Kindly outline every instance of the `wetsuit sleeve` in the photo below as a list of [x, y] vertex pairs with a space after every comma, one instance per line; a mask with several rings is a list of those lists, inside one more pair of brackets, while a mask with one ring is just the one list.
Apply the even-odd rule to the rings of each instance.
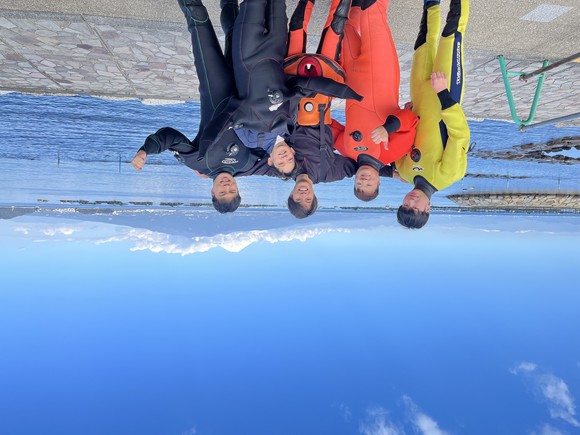
[[393, 178], [393, 167], [390, 165], [385, 165], [380, 169], [379, 174], [379, 176], [384, 177]]
[[342, 156], [338, 154], [334, 153], [333, 156], [333, 160], [327, 172], [326, 176], [324, 180], [318, 180], [321, 182], [330, 182], [342, 180], [342, 179], [352, 177], [356, 173], [357, 167], [356, 163], [352, 159]]
[[394, 113], [388, 116], [387, 119], [383, 125], [389, 134], [396, 132], [404, 133], [407, 132], [413, 132], [414, 134], [418, 122], [418, 118], [412, 111], [404, 109], [400, 109]]
[[335, 81], [326, 77], [312, 77], [292, 76], [287, 82], [288, 88], [295, 93], [304, 96], [312, 96], [318, 93], [325, 95], [343, 99], [353, 99], [357, 101], [362, 101], [363, 97], [346, 85]]
[[182, 153], [189, 153], [195, 151], [194, 147], [187, 137], [177, 130], [169, 127], [165, 127], [160, 129], [155, 133], [148, 136], [145, 141], [144, 145], [139, 149], [144, 151], [148, 154], [159, 154], [168, 149]]
[[440, 91], [437, 95], [440, 101], [443, 110], [447, 109], [452, 106], [458, 103], [452, 98], [451, 94], [448, 89], [443, 89], [445, 90]]
[[460, 104], [455, 104], [441, 112], [442, 119], [446, 126], [448, 134], [448, 138], [441, 162], [440, 171], [455, 181], [461, 179], [465, 174], [467, 163], [467, 152], [469, 147], [470, 135], [469, 127], [464, 113]]
[[332, 130], [334, 145], [334, 147], [340, 154], [345, 155], [344, 142], [344, 136], [345, 126], [340, 123], [333, 118], [330, 126]]
[[393, 162], [410, 152], [415, 141], [416, 129], [418, 122], [418, 118], [411, 110], [400, 109], [388, 117], [384, 126], [389, 134], [389, 146], [388, 150], [381, 150], [379, 159], [385, 163]]

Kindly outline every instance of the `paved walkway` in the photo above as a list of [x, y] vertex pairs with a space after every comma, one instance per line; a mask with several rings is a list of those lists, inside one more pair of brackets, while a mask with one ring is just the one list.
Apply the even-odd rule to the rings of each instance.
[[[198, 99], [198, 82], [194, 71], [189, 38], [181, 12], [173, 0], [137, 0], [125, 2], [88, 2], [84, 0], [0, 0], [0, 92], [20, 92], [46, 94], [88, 94], [105, 98], [140, 99], [147, 103], [173, 102]], [[480, 1], [474, 0], [466, 41], [467, 90], [463, 107], [470, 118], [511, 120], [497, 56], [505, 53], [509, 69], [528, 71], [538, 68], [545, 57], [554, 61], [580, 51], [580, 7], [575, 0], [552, 0], [550, 4], [559, 5], [560, 11], [543, 10], [541, 1], [512, 2], [507, 10], [504, 0], [487, 0], [485, 9]], [[547, 74], [535, 122], [578, 112], [580, 107], [580, 63], [569, 63]], [[420, 14], [419, 0], [401, 0], [390, 7], [390, 20], [400, 57], [401, 71], [401, 102], [408, 100], [408, 82], [412, 57], [412, 47]], [[513, 78], [513, 90], [521, 117], [527, 117], [537, 79], [524, 83]], [[328, 0], [319, 0], [313, 22], [313, 40], [317, 42]], [[205, 0], [210, 6], [213, 22], [218, 23], [218, 0]], [[580, 126], [580, 118], [567, 123]], [[563, 14], [554, 18], [550, 14]], [[528, 16], [535, 20], [521, 19]]]

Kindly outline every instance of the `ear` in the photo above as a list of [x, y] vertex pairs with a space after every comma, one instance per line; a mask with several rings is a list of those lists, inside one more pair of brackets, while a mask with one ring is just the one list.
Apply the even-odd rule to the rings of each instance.
[[294, 155], [295, 155], [295, 151], [294, 147], [290, 146], [289, 145], [290, 152]]
[[267, 163], [269, 166], [273, 166], [273, 162], [271, 156], [269, 156], [267, 162]]
[[211, 196], [214, 197], [215, 195], [213, 187], [212, 186], [211, 192]]
[[426, 209], [425, 207], [425, 212], [430, 213], [430, 204], [431, 203], [427, 204]]

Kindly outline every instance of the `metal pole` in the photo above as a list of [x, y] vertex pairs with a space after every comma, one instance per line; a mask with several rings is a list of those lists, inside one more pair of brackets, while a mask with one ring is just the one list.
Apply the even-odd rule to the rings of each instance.
[[548, 120], [533, 124], [527, 125], [521, 125], [519, 128], [520, 132], [531, 128], [539, 127], [540, 126], [553, 124], [573, 119], [580, 117], [580, 112], [576, 112], [578, 113], [568, 115], [561, 117]]
[[552, 64], [543, 67], [537, 70], [527, 73], [520, 75], [519, 79], [525, 81], [534, 76], [550, 70], [555, 68], [561, 65], [574, 60], [580, 58], [580, 52], [566, 58], [560, 60]]
[[[545, 78], [545, 74], [541, 74], [538, 80], [531, 108], [527, 119], [523, 120], [518, 117], [508, 76], [511, 75], [518, 75], [520, 76], [525, 73], [519, 72], [513, 72], [507, 71], [505, 60], [503, 55], [499, 55], [498, 58], [499, 62], [509, 107], [512, 118], [520, 127], [531, 123], [535, 115], [540, 95]], [[543, 66], [547, 66], [548, 61], [544, 61]]]

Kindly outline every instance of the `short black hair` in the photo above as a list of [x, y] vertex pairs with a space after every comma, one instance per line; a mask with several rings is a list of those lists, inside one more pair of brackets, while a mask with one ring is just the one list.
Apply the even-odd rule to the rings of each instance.
[[298, 219], [302, 219], [312, 215], [316, 212], [318, 206], [318, 202], [315, 194], [310, 209], [306, 210], [299, 205], [292, 197], [291, 193], [288, 198], [287, 205], [290, 213]]
[[274, 166], [271, 166], [271, 170], [274, 172], [275, 176], [285, 181], [292, 180], [290, 179], [295, 179], [299, 174], [302, 165], [300, 165], [295, 160], [295, 166], [292, 171], [288, 172], [290, 173], [285, 173], [279, 170]]
[[368, 194], [364, 192], [360, 189], [357, 189], [355, 185], [354, 190], [354, 194], [359, 200], [364, 201], [366, 202], [371, 201], [377, 198], [379, 194], [379, 185], [373, 193]]
[[398, 223], [407, 228], [414, 229], [419, 229], [423, 227], [427, 222], [430, 216], [429, 212], [424, 211], [422, 212], [417, 212], [410, 207], [406, 207], [401, 205], [398, 209], [397, 214]]
[[241, 202], [241, 197], [238, 192], [237, 197], [235, 197], [230, 201], [219, 201], [214, 194], [212, 197], [212, 205], [218, 212], [223, 214], [236, 211], [239, 206]]

